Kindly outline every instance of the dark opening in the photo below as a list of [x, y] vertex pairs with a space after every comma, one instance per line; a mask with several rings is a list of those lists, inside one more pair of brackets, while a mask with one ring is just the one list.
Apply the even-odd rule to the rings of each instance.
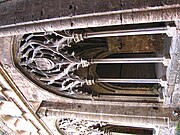
[[139, 135], [153, 135], [154, 129], [150, 128], [135, 127], [125, 126], [110, 125], [106, 125], [105, 127], [102, 127], [102, 130], [105, 129], [111, 133], [122, 133], [126, 134]]
[[[96, 69], [97, 75], [98, 73], [99, 78], [114, 78], [131, 79], [154, 79], [156, 78], [155, 65], [154, 63], [140, 64], [136, 64], [132, 63], [134, 64], [98, 64]], [[104, 58], [134, 58], [149, 57], [153, 57], [154, 53], [134, 53], [130, 54], [112, 54]], [[155, 84], [131, 84], [113, 83], [106, 83], [108, 84], [117, 86], [122, 87], [151, 87]]]

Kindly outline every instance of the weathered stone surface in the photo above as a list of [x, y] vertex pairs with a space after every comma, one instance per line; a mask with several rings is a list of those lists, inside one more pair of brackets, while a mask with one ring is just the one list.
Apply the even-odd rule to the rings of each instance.
[[[180, 15], [179, 0], [148, 0], [150, 1], [142, 0], [132, 0], [134, 1], [124, 0], [117, 1], [111, 0], [97, 0], [93, 2], [90, 0], [82, 1], [84, 0], [72, 0], [68, 1], [64, 0], [60, 1], [54, 0], [48, 1], [50, 0], [30, 0], [20, 1], [17, 0], [13, 1], [0, 1], [0, 36], [11, 35], [15, 35], [33, 32], [71, 29], [93, 27], [97, 27], [117, 25], [133, 24], [168, 21], [172, 21], [180, 19]], [[171, 65], [167, 71], [168, 89], [165, 93], [166, 95], [164, 105], [172, 108], [171, 109], [163, 108], [162, 103], [143, 103], [123, 102], [101, 101], [95, 101], [91, 100], [85, 101], [69, 99], [57, 96], [41, 89], [30, 82], [13, 66], [12, 53], [13, 37], [1, 38], [0, 50], [0, 61], [8, 72], [10, 76], [28, 100], [36, 100], [40, 101], [44, 100], [49, 101], [57, 101], [50, 106], [43, 106], [52, 109], [59, 109], [61, 113], [52, 113], [56, 118], [60, 115], [88, 119], [96, 118], [97, 119], [123, 123], [129, 122], [128, 124], [146, 123], [150, 125], [157, 124], [169, 124], [168, 118], [177, 119], [172, 116], [172, 112], [175, 107], [178, 108], [180, 104], [180, 74], [179, 76], [180, 68], [180, 47], [179, 45], [180, 39], [179, 35], [173, 38], [171, 49], [171, 56], [172, 60]], [[173, 135], [174, 131], [174, 127], [163, 128], [159, 130], [159, 134]], [[136, 116], [133, 121], [131, 116]], [[22, 24], [27, 21], [30, 24]], [[4, 28], [8, 25], [11, 25], [11, 27]], [[91, 115], [84, 115], [88, 112]], [[147, 118], [138, 118], [141, 116]], [[72, 114], [71, 111], [77, 112]], [[81, 112], [82, 115], [77, 114]], [[178, 30], [179, 26], [177, 26]]]
[[162, 53], [163, 47], [163, 36], [159, 35], [143, 35], [139, 36], [134, 36], [118, 37], [114, 38], [110, 37], [108, 39], [108, 46], [110, 51], [116, 51], [126, 53], [139, 52], [137, 53], [144, 52], [155, 52]]
[[[0, 36], [4, 36], [20, 34], [27, 33], [27, 28], [29, 32], [37, 32], [55, 30], [60, 30], [71, 29], [92, 27], [107, 26], [119, 25], [126, 24], [132, 24], [153, 22], [172, 21], [180, 19], [178, 14], [179, 10], [179, 1], [169, 1], [165, 0], [148, 2], [144, 0], [137, 0], [131, 1], [123, 0], [119, 1], [109, 0], [98, 0], [94, 2], [90, 1], [73, 0], [69, 1], [62, 1], [54, 0], [50, 1], [46, 0], [42, 2], [41, 1], [37, 2], [32, 0], [20, 1], [17, 0], [13, 1], [6, 1], [0, 4], [0, 10], [0, 31]], [[10, 4], [12, 8], [9, 8]], [[24, 28], [21, 26], [25, 26]], [[34, 29], [30, 28], [34, 27]]]
[[[69, 16], [82, 15], [86, 14], [99, 13], [113, 11], [126, 10], [139, 9], [152, 8], [172, 5], [179, 4], [179, 0], [158, 0], [160, 1], [152, 0], [147, 2], [146, 0], [131, 0], [133, 1], [125, 0], [116, 1], [112, 0], [98, 0], [94, 1], [86, 0], [88, 1], [74, 0], [67, 1], [61, 0], [50, 0], [52, 1], [46, 0], [41, 0], [37, 1], [33, 0], [27, 0], [21, 1], [16, 0], [12, 1], [5, 1], [1, 2], [0, 7], [0, 17], [7, 16], [7, 18], [11, 18], [15, 16], [15, 22], [12, 21], [6, 22], [7, 25], [20, 22], [26, 22], [30, 19], [23, 16], [26, 16], [24, 15], [32, 16], [32, 20], [31, 21], [54, 18]], [[19, 20], [20, 17], [23, 20]], [[172, 12], [168, 12], [169, 14]]]

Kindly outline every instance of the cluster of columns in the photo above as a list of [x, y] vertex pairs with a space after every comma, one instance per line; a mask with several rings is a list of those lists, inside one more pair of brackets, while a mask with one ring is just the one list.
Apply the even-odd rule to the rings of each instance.
[[[174, 33], [176, 29], [175, 27], [171, 27], [167, 26], [168, 27], [162, 27], [150, 28], [140, 29], [122, 30], [112, 31], [94, 32], [89, 32], [82, 34], [73, 34], [74, 41], [77, 42], [81, 41], [87, 38], [104, 37], [121, 36], [136, 35], [155, 34], [166, 34], [171, 37]], [[129, 64], [134, 63], [161, 63], [165, 66], [168, 66], [170, 62], [170, 60], [169, 58], [161, 57], [147, 57], [143, 58], [120, 58], [102, 59], [91, 59], [91, 61], [87, 63], [92, 64], [102, 64], [123, 63]], [[163, 87], [166, 87], [166, 81], [162, 80], [161, 78], [157, 79], [123, 79], [103, 78], [99, 78], [94, 81], [95, 80], [86, 80], [86, 84], [89, 85], [91, 85], [95, 83], [96, 82], [100, 82], [127, 83], [144, 83], [155, 84], [159, 84]]]

